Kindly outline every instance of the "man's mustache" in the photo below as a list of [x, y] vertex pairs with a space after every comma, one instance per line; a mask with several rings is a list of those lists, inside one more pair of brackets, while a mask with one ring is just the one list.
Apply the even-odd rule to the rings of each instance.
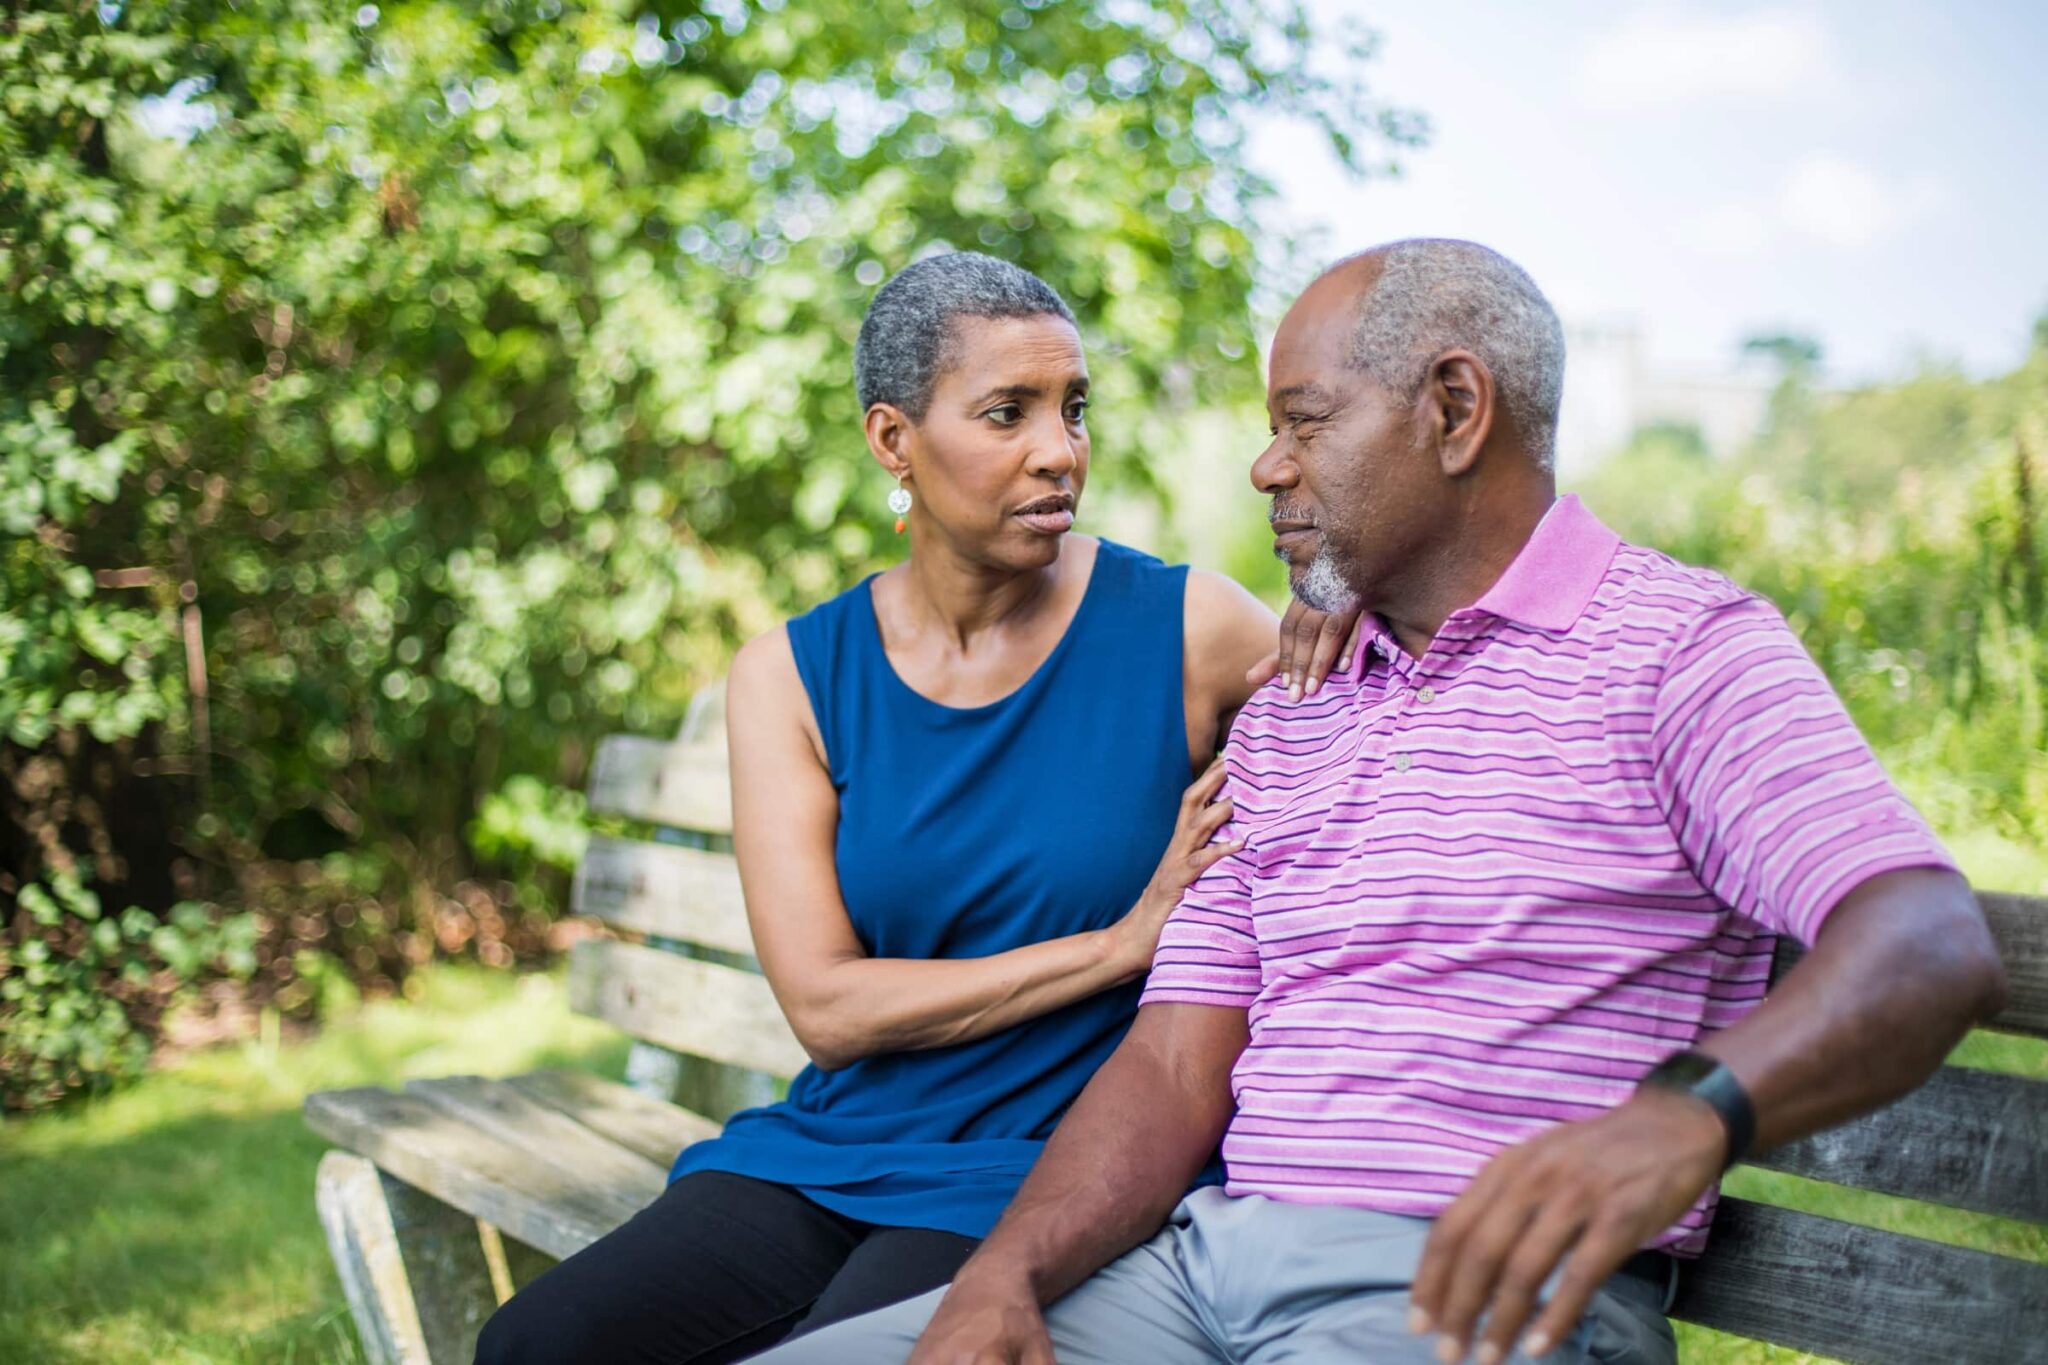
[[1269, 515], [1269, 523], [1275, 524], [1288, 522], [1315, 524], [1315, 516], [1305, 507], [1275, 497]]

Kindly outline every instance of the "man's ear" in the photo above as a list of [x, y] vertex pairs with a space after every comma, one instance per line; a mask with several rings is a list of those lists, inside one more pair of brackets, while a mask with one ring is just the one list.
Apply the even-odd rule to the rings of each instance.
[[871, 454], [890, 476], [900, 481], [909, 477], [911, 467], [907, 452], [915, 426], [901, 410], [888, 403], [878, 402], [869, 407], [864, 417], [864, 431]]
[[1440, 467], [1447, 477], [1461, 477], [1476, 469], [1496, 418], [1496, 394], [1492, 375], [1483, 361], [1468, 350], [1451, 350], [1436, 358], [1425, 386], [1437, 429]]

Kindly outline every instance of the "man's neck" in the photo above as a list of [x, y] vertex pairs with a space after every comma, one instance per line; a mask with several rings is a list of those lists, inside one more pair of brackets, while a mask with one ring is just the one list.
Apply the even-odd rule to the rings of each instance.
[[1461, 511], [1440, 542], [1440, 552], [1423, 554], [1422, 561], [1373, 610], [1384, 620], [1399, 647], [1413, 658], [1424, 654], [1449, 615], [1479, 601], [1515, 561], [1557, 498], [1554, 486], [1547, 480], [1514, 490], [1512, 495], [1476, 499]]

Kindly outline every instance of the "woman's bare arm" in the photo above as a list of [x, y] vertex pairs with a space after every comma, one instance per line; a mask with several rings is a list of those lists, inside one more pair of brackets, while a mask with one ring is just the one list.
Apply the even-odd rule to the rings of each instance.
[[[821, 1068], [836, 1069], [868, 1055], [939, 1047], [977, 1039], [1135, 978], [1146, 970], [1160, 925], [1189, 879], [1235, 845], [1208, 843], [1229, 807], [1208, 805], [1222, 776], [1219, 768], [1188, 794], [1173, 844], [1141, 901], [1119, 924], [974, 959], [885, 959], [869, 957], [856, 937], [840, 892], [835, 863], [838, 805], [786, 631], [779, 629], [742, 648], [730, 672], [727, 705], [735, 847], [756, 953], [799, 1042]], [[919, 870], [908, 862], [903, 871], [907, 892], [914, 894]]]
[[1276, 640], [1284, 639], [1280, 619], [1236, 580], [1208, 571], [1190, 570], [1184, 598], [1184, 684], [1191, 758], [1198, 767], [1221, 748], [1235, 714], [1270, 672], [1253, 681], [1247, 672], [1277, 658]]

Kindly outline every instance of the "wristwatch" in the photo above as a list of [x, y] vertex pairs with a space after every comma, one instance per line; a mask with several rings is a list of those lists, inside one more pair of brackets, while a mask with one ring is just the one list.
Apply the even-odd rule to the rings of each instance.
[[1699, 1051], [1688, 1049], [1674, 1053], [1647, 1073], [1637, 1088], [1654, 1087], [1690, 1093], [1706, 1101], [1718, 1113], [1727, 1131], [1727, 1155], [1722, 1167], [1724, 1171], [1747, 1153], [1755, 1134], [1755, 1112], [1747, 1092], [1729, 1068], [1717, 1059]]

